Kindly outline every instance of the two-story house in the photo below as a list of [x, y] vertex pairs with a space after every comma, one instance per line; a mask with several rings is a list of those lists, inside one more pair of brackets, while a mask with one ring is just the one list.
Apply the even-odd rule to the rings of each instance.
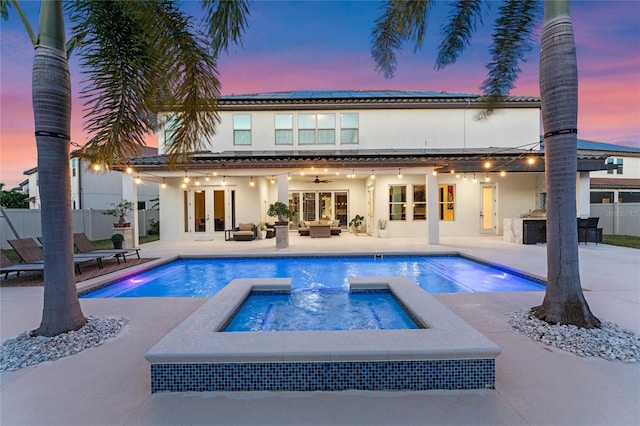
[[[215, 135], [201, 135], [206, 150], [192, 154], [190, 160], [170, 168], [164, 150], [171, 143], [176, 124], [170, 112], [160, 116], [159, 155], [131, 159], [130, 165], [140, 177], [161, 182], [161, 239], [170, 240], [211, 237], [240, 223], [268, 221], [266, 214], [269, 205], [277, 200], [286, 201], [296, 214], [289, 223], [293, 232], [301, 220], [335, 219], [345, 228], [356, 214], [364, 216], [366, 233], [375, 234], [379, 218], [387, 220], [388, 237], [424, 236], [428, 243], [437, 243], [440, 236], [501, 235], [503, 218], [515, 217], [544, 205], [544, 156], [540, 149], [540, 100], [535, 97], [505, 97], [490, 114], [486, 114], [486, 98], [473, 94], [415, 91], [300, 91], [224, 96], [220, 100], [220, 121]], [[585, 155], [578, 158], [578, 173], [602, 169], [605, 156]], [[578, 179], [578, 185], [590, 184]]]

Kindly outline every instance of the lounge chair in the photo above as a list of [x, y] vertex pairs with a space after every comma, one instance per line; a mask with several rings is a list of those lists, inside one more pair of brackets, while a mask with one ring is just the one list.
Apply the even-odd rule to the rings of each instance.
[[[20, 257], [22, 262], [26, 264], [31, 263], [41, 263], [44, 261], [42, 249], [35, 241], [33, 238], [23, 238], [25, 239], [8, 240], [8, 242]], [[90, 254], [74, 254], [73, 260], [75, 264], [77, 271], [81, 274], [80, 264], [92, 261], [96, 261], [101, 270], [103, 266], [102, 261], [103, 257], [110, 257]]]
[[254, 240], [257, 236], [257, 228], [255, 224], [251, 223], [242, 223], [233, 231], [233, 239], [236, 241], [249, 241]]
[[7, 280], [9, 273], [15, 272], [18, 277], [21, 272], [30, 272], [34, 271], [43, 272], [44, 270], [44, 263], [21, 263], [13, 264], [9, 258], [3, 253], [5, 252], [0, 251], [1, 255], [0, 260], [0, 273], [4, 273]]
[[126, 264], [126, 255], [130, 253], [135, 253], [140, 260], [139, 248], [125, 249], [97, 249], [95, 246], [84, 233], [75, 233], [73, 236], [74, 240], [74, 244], [80, 254], [93, 254], [106, 257], [115, 256], [119, 265], [120, 261], [119, 259], [121, 255]]

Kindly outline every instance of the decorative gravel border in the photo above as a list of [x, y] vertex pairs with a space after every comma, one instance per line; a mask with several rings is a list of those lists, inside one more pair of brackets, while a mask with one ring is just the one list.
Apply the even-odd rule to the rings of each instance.
[[8, 339], [1, 346], [1, 356], [0, 371], [12, 371], [42, 362], [56, 360], [82, 351], [89, 348], [101, 345], [105, 340], [115, 337], [127, 325], [128, 320], [124, 318], [102, 318], [88, 316], [86, 325], [78, 330], [65, 333], [53, 337], [31, 336], [31, 331], [24, 332], [16, 337]]
[[539, 341], [548, 346], [553, 346], [572, 353], [582, 357], [599, 357], [608, 360], [618, 360], [628, 363], [640, 362], [640, 334], [625, 329], [613, 323], [601, 320], [601, 328], [586, 329], [571, 325], [550, 324], [536, 318], [528, 311], [520, 311], [509, 314], [509, 321], [513, 329], [536, 341]]

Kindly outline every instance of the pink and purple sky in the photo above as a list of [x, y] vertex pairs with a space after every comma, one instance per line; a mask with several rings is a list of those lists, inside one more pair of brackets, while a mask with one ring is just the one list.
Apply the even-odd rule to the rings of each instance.
[[[491, 29], [498, 3], [490, 3], [492, 12], [484, 18], [484, 27], [478, 29], [470, 46], [457, 63], [441, 71], [433, 70], [440, 26], [448, 10], [446, 2], [438, 3], [433, 10], [423, 48], [414, 54], [412, 45], [402, 51], [395, 77], [387, 80], [375, 71], [370, 52], [371, 28], [379, 13], [379, 1], [300, 1], [255, 1], [250, 3], [251, 16], [241, 46], [234, 46], [219, 59], [219, 70], [224, 95], [293, 90], [385, 90], [425, 90], [478, 93], [485, 78]], [[595, 1], [571, 1], [579, 68], [579, 138], [640, 148], [640, 1]], [[9, 190], [25, 179], [24, 171], [37, 165], [31, 98], [31, 70], [34, 50], [18, 17], [12, 9], [9, 20], [1, 23], [0, 65], [0, 180]], [[511, 94], [539, 96], [538, 78], [539, 30], [537, 30], [521, 74]], [[82, 145], [90, 138], [83, 130], [82, 103], [77, 97], [82, 77], [77, 61], [72, 57], [70, 64], [74, 96], [71, 140]], [[39, 1], [20, 1], [32, 26], [36, 29]], [[184, 7], [195, 14], [199, 12], [199, 2], [185, 0]], [[155, 146], [154, 137], [149, 137], [150, 144]]]

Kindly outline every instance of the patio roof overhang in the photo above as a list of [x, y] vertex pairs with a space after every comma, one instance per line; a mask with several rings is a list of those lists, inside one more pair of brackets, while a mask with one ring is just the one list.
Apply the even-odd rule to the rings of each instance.
[[[509, 149], [462, 149], [445, 150], [432, 149], [428, 150], [360, 150], [250, 151], [223, 152], [217, 153], [206, 151], [191, 153], [186, 161], [180, 161], [172, 165], [168, 155], [145, 156], [133, 158], [128, 164], [139, 172], [159, 173], [172, 171], [184, 172], [188, 171], [204, 172], [208, 170], [241, 172], [249, 169], [253, 175], [270, 174], [272, 170], [331, 169], [367, 170], [388, 171], [395, 174], [399, 168], [404, 170], [433, 168], [440, 172], [487, 173], [494, 172], [544, 172], [544, 151]], [[606, 155], [586, 154], [578, 154], [578, 171], [606, 170], [610, 166], [605, 163]], [[123, 170], [125, 165], [114, 166], [114, 170]]]

